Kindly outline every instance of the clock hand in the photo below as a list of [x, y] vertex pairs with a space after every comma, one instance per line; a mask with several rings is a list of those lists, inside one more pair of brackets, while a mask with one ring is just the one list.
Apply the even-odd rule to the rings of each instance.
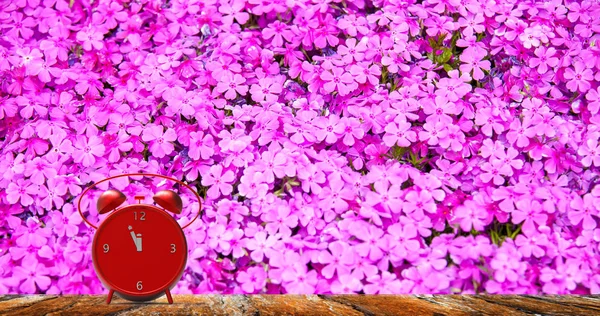
[[142, 243], [141, 234], [137, 234], [137, 238], [134, 231], [132, 231], [132, 226], [128, 226], [129, 230], [130, 230], [130, 234], [138, 252], [141, 252], [142, 250]]

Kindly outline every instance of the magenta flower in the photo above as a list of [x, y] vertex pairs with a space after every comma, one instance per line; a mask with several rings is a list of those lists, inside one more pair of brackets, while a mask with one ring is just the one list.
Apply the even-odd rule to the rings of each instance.
[[288, 42], [292, 42], [293, 36], [294, 38], [294, 33], [290, 30], [288, 25], [285, 24], [280, 21], [275, 21], [262, 30], [262, 34], [264, 39], [268, 41], [275, 47], [281, 47], [284, 43], [284, 38]]
[[593, 165], [597, 167], [600, 166], [600, 144], [598, 144], [598, 137], [594, 136], [586, 140], [585, 144], [578, 148], [577, 153], [584, 158], [580, 161], [585, 167], [589, 167]]
[[541, 205], [538, 201], [526, 197], [516, 202], [516, 209], [512, 213], [512, 223], [516, 224], [523, 223], [523, 231], [535, 231], [535, 225], [546, 225], [547, 223], [548, 216], [543, 213]]
[[288, 172], [286, 172], [287, 166], [287, 158], [283, 152], [274, 153], [270, 151], [265, 151], [262, 155], [262, 159], [257, 162], [257, 171], [263, 172], [265, 179], [268, 183], [273, 183], [276, 175], [279, 178], [283, 178]]
[[20, 201], [20, 204], [24, 206], [28, 206], [33, 204], [34, 200], [32, 196], [36, 196], [39, 191], [39, 186], [23, 179], [17, 179], [16, 182], [10, 182], [6, 190], [7, 195], [6, 198], [9, 203], [14, 204]]
[[588, 91], [591, 87], [590, 81], [594, 80], [594, 74], [592, 70], [588, 68], [586, 68], [584, 63], [578, 61], [574, 63], [573, 68], [566, 68], [564, 75], [564, 78], [569, 81], [565, 84], [569, 90], [574, 92], [578, 91], [584, 93]]
[[26, 164], [24, 161], [25, 157], [23, 154], [18, 154], [15, 158], [13, 153], [6, 153], [4, 157], [0, 163], [0, 170], [3, 174], [3, 178], [7, 180], [12, 180], [14, 176], [19, 174], [23, 174], [24, 170], [25, 170]]
[[314, 125], [319, 128], [315, 133], [316, 139], [320, 142], [324, 140], [329, 144], [335, 144], [341, 135], [335, 131], [340, 129], [336, 127], [340, 124], [340, 118], [336, 115], [330, 115], [327, 117], [319, 117], [316, 119]]
[[439, 121], [435, 123], [425, 123], [423, 126], [424, 130], [419, 132], [419, 139], [423, 141], [427, 141], [428, 145], [436, 145], [439, 143], [439, 139], [447, 136], [448, 132], [446, 126], [443, 122]]
[[238, 0], [234, 0], [229, 3], [223, 3], [219, 6], [219, 10], [223, 15], [221, 21], [226, 24], [233, 24], [234, 19], [241, 25], [245, 24], [249, 18], [249, 14], [246, 12], [242, 12], [245, 8], [245, 2]]
[[264, 257], [270, 258], [272, 252], [273, 252], [278, 239], [279, 239], [277, 235], [267, 235], [267, 233], [263, 231], [259, 231], [250, 239], [246, 239], [245, 243], [248, 250], [251, 250], [250, 255], [252, 259], [256, 262], [262, 262]]
[[44, 291], [49, 288], [52, 282], [51, 278], [49, 277], [50, 271], [44, 265], [39, 263], [37, 260], [33, 259], [23, 263], [21, 266], [14, 267], [13, 274], [16, 279], [23, 281], [19, 286], [19, 290], [22, 293], [34, 294], [37, 293], [36, 285], [40, 290]]
[[545, 253], [545, 247], [547, 246], [548, 242], [546, 235], [530, 232], [525, 232], [524, 235], [520, 235], [516, 237], [515, 241], [515, 245], [518, 246], [519, 251], [524, 257], [528, 258], [533, 255], [537, 258], [541, 258]]
[[354, 145], [357, 139], [362, 139], [365, 133], [363, 128], [362, 128], [361, 124], [357, 119], [353, 118], [342, 118], [339, 123], [335, 126], [333, 131], [339, 134], [344, 135], [343, 139], [343, 143], [348, 146]]
[[575, 209], [568, 213], [568, 217], [572, 225], [577, 225], [581, 222], [584, 229], [589, 230], [595, 229], [597, 227], [596, 216], [597, 218], [600, 214], [598, 210], [600, 210], [600, 199], [594, 197], [590, 194], [585, 194], [583, 198], [577, 195], [574, 198], [570, 203], [570, 207]]
[[431, 193], [425, 190], [421, 190], [420, 192], [416, 191], [411, 191], [406, 194], [405, 198], [406, 202], [403, 205], [402, 210], [407, 214], [411, 214], [416, 219], [423, 219], [425, 212], [430, 213], [435, 213], [436, 207], [433, 199]]
[[367, 48], [366, 41], [367, 37], [357, 43], [357, 40], [353, 38], [349, 38], [344, 45], [340, 45], [338, 48], [338, 52], [342, 57], [342, 61], [348, 64], [352, 63], [352, 61], [361, 62], [364, 58], [364, 53]]
[[37, 24], [35, 20], [30, 16], [25, 17], [21, 12], [17, 12], [10, 15], [12, 17], [12, 21], [7, 24], [0, 25], [0, 29], [1, 28], [9, 29], [6, 31], [6, 35], [15, 39], [21, 38], [28, 39], [32, 37], [34, 33], [33, 29], [34, 29]]
[[102, 32], [95, 28], [89, 26], [78, 32], [76, 36], [77, 40], [82, 42], [82, 46], [87, 52], [93, 49], [100, 50], [105, 46], [102, 40], [104, 36]]
[[483, 70], [489, 71], [491, 65], [488, 60], [483, 60], [485, 53], [480, 50], [472, 49], [466, 49], [460, 56], [460, 60], [464, 63], [460, 67], [460, 71], [464, 73], [469, 73], [473, 70], [472, 77], [476, 80], [480, 80], [484, 78]]
[[266, 273], [264, 268], [260, 266], [255, 267], [251, 267], [246, 271], [242, 271], [238, 273], [236, 280], [243, 285], [241, 286], [245, 293], [254, 293], [261, 290], [266, 284], [267, 273]]
[[339, 178], [334, 176], [329, 178], [329, 186], [324, 187], [320, 194], [318, 195], [321, 200], [319, 203], [321, 207], [328, 209], [333, 209], [338, 212], [340, 212], [347, 209], [348, 205], [348, 201], [352, 200], [355, 196], [353, 191], [349, 188], [347, 186], [343, 180]]
[[329, 251], [324, 250], [319, 253], [318, 262], [326, 265], [321, 272], [327, 279], [331, 279], [336, 271], [338, 277], [350, 274], [350, 268], [354, 263], [355, 259], [351, 247], [347, 243], [340, 241], [335, 241], [337, 242], [330, 243], [328, 247]]
[[355, 246], [356, 251], [359, 255], [372, 261], [376, 261], [382, 258], [383, 256], [382, 248], [383, 244], [382, 237], [384, 235], [384, 231], [380, 229], [375, 226], [364, 223], [365, 224], [360, 224], [356, 223], [352, 228], [352, 234], [357, 238], [363, 242]]
[[217, 223], [208, 228], [207, 234], [208, 242], [208, 246], [213, 249], [217, 249], [220, 251], [226, 251], [230, 249], [231, 245], [229, 242], [233, 237], [233, 233], [227, 229], [223, 224]]
[[475, 201], [471, 200], [467, 200], [464, 204], [457, 207], [454, 213], [457, 221], [459, 221], [461, 229], [464, 231], [471, 231], [471, 229], [478, 231], [482, 231], [485, 225], [485, 221], [488, 216], [487, 212], [479, 205]]
[[337, 294], [355, 294], [359, 292], [363, 289], [363, 285], [358, 278], [351, 274], [347, 274], [343, 275], [339, 275], [338, 278], [333, 281], [331, 285], [331, 289], [332, 293]]
[[336, 90], [341, 96], [347, 95], [348, 94], [355, 89], [355, 84], [354, 79], [350, 73], [344, 71], [342, 68], [336, 67], [329, 71], [325, 71], [321, 73], [320, 78], [325, 82], [323, 88], [326, 93], [331, 93]]
[[218, 164], [210, 167], [209, 173], [202, 177], [202, 185], [206, 186], [210, 186], [209, 191], [208, 189], [207, 194], [211, 199], [216, 199], [222, 195], [228, 195], [232, 192], [233, 188], [231, 184], [235, 178], [235, 173], [231, 170], [224, 170], [222, 165]]
[[532, 67], [537, 67], [537, 71], [541, 74], [547, 73], [549, 67], [557, 67], [559, 60], [557, 57], [552, 57], [556, 54], [556, 49], [550, 46], [547, 50], [544, 46], [539, 46], [541, 47], [536, 48], [535, 53], [536, 57], [530, 59], [528, 64]]
[[221, 77], [221, 80], [215, 89], [220, 93], [224, 93], [225, 98], [230, 99], [235, 99], [237, 95], [236, 92], [241, 96], [245, 96], [248, 91], [248, 86], [243, 84], [246, 82], [246, 79], [239, 74], [233, 74], [235, 75], [225, 76]]
[[205, 160], [210, 158], [214, 153], [214, 148], [215, 144], [213, 136], [209, 134], [205, 134], [201, 131], [197, 132], [190, 132], [190, 148], [188, 152], [188, 156], [193, 159], [197, 160], [201, 158]]
[[245, 196], [248, 198], [253, 198], [262, 196], [266, 195], [269, 188], [263, 173], [255, 171], [251, 172], [243, 175], [240, 180], [240, 184], [238, 188], [239, 193], [243, 196]]
[[142, 140], [151, 144], [149, 148], [153, 155], [159, 158], [163, 157], [170, 154], [174, 149], [172, 142], [176, 140], [177, 138], [176, 132], [172, 128], [167, 128], [165, 132], [163, 126], [157, 125], [153, 125], [144, 129], [142, 136]]
[[88, 167], [92, 165], [96, 162], [96, 157], [102, 157], [105, 152], [105, 147], [103, 144], [102, 139], [96, 136], [92, 136], [88, 138], [82, 135], [77, 135], [76, 140], [74, 146], [73, 158], [76, 163], [80, 163], [84, 166]]
[[265, 102], [269, 103], [277, 101], [279, 95], [282, 91], [281, 84], [268, 77], [260, 79], [259, 80], [258, 84], [253, 84], [250, 89], [250, 93], [252, 98], [255, 102]]
[[267, 224], [266, 224], [265, 228], [268, 233], [272, 235], [279, 233], [283, 236], [291, 236], [291, 229], [295, 228], [298, 224], [298, 217], [291, 213], [291, 209], [286, 205], [281, 205], [274, 208], [268, 212], [264, 214], [263, 219]]
[[364, 84], [368, 82], [372, 85], [377, 85], [380, 80], [379, 78], [381, 74], [381, 68], [377, 65], [368, 65], [368, 63], [358, 63], [360, 64], [350, 66], [350, 72], [354, 78], [355, 81], [361, 84]]
[[411, 124], [405, 121], [400, 121], [398, 124], [391, 122], [386, 125], [385, 130], [386, 134], [382, 138], [385, 144], [390, 147], [397, 145], [401, 147], [409, 147], [411, 144], [411, 142], [416, 142], [417, 138], [416, 132], [410, 130]]

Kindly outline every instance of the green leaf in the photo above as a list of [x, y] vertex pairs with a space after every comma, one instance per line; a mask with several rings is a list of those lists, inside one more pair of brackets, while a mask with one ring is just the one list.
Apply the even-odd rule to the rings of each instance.
[[447, 63], [450, 60], [452, 56], [452, 52], [451, 50], [447, 48], [443, 48], [443, 50], [442, 54], [438, 56], [438, 63], [443, 64]]
[[445, 69], [448, 72], [452, 71], [453, 69], [451, 65], [447, 64], [443, 64], [444, 71]]
[[430, 42], [430, 48], [431, 46], [434, 50], [437, 46], [437, 45], [436, 41], [432, 38], [430, 38], [432, 37], [428, 38], [429, 44]]

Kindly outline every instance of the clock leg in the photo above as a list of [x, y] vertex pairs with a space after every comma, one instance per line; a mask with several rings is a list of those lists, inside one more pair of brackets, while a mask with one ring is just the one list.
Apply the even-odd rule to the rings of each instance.
[[173, 304], [173, 300], [169, 289], [168, 289], [164, 292], [166, 292], [167, 299], [169, 304]]
[[113, 293], [114, 295], [114, 290], [110, 289], [109, 291], [109, 295], [108, 293], [106, 304], [110, 304], [110, 303], [112, 299]]

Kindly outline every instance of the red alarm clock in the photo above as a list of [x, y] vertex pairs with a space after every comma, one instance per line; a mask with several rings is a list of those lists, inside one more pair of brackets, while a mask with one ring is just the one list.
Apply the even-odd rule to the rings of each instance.
[[[173, 303], [170, 291], [180, 279], [186, 266], [187, 256], [187, 243], [183, 230], [197, 219], [201, 211], [201, 202], [199, 194], [184, 182], [165, 176], [156, 174], [133, 173], [118, 175], [104, 179], [87, 188], [79, 199], [78, 210], [84, 221], [89, 225], [97, 229], [92, 242], [92, 256], [94, 268], [99, 279], [109, 290], [107, 304], [109, 304], [114, 293], [125, 299], [133, 301], [149, 301], [166, 294], [169, 304]], [[184, 186], [194, 193], [199, 203], [199, 213], [186, 225], [181, 227], [169, 213], [180, 214], [183, 208], [182, 199], [172, 190], [161, 190], [152, 197], [156, 205], [140, 204], [145, 196], [134, 196], [138, 203], [119, 207], [128, 198], [118, 190], [108, 190], [102, 193], [97, 202], [97, 210], [100, 215], [111, 212], [98, 227], [89, 222], [84, 216], [81, 210], [81, 201], [86, 192], [100, 183], [124, 176], [143, 176], [158, 177], [176, 182]]]

